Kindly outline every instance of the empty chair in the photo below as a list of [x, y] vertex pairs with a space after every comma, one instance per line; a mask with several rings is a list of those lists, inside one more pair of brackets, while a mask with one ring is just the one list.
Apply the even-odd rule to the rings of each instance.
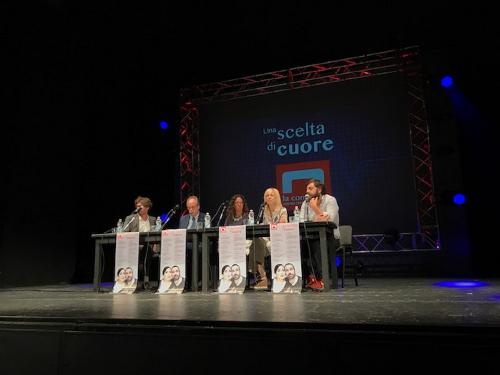
[[[336, 250], [337, 254], [340, 251], [342, 254], [342, 279], [341, 283], [342, 289], [344, 286], [345, 275], [346, 265], [346, 253], [352, 256], [352, 226], [348, 225], [339, 225], [340, 239], [340, 246]], [[358, 286], [358, 280], [357, 276], [356, 267], [353, 266], [353, 276], [355, 281], [355, 285]]]

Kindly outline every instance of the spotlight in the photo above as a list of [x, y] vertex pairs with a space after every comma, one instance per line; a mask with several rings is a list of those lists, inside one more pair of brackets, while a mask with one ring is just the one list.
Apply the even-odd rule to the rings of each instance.
[[458, 193], [453, 196], [453, 200], [454, 204], [459, 205], [461, 205], [465, 203], [466, 199], [465, 200], [465, 195], [461, 193]]
[[439, 199], [437, 199], [437, 203], [441, 205], [448, 206], [455, 205], [460, 206], [466, 203], [466, 196], [457, 189], [447, 189], [445, 190], [444, 190], [438, 195]]
[[489, 285], [488, 283], [480, 281], [474, 280], [456, 280], [454, 281], [447, 281], [437, 282], [432, 285], [439, 287], [452, 288], [471, 288], [484, 287]]
[[164, 130], [167, 130], [169, 125], [168, 126], [168, 122], [164, 121], [161, 121], [160, 124], [160, 128]]
[[453, 84], [453, 78], [450, 76], [443, 76], [441, 80], [441, 86], [445, 88], [450, 88]]

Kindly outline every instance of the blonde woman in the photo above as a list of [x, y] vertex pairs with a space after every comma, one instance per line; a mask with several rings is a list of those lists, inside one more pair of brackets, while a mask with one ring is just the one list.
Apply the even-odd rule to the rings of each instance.
[[267, 224], [288, 223], [288, 216], [286, 208], [284, 208], [281, 202], [281, 198], [280, 193], [276, 188], [267, 188], [264, 194], [264, 218], [263, 223]]
[[[267, 224], [288, 223], [288, 216], [286, 208], [282, 206], [280, 192], [275, 187], [271, 187], [266, 189], [263, 196], [264, 204], [263, 224]], [[255, 246], [252, 246], [251, 253], [249, 256], [250, 265], [255, 264], [255, 268], [257, 271], [257, 278], [258, 282], [255, 286], [256, 289], [268, 289], [268, 284], [267, 275], [264, 266], [265, 258], [270, 256], [271, 248], [271, 242], [269, 237], [263, 237], [255, 241]]]

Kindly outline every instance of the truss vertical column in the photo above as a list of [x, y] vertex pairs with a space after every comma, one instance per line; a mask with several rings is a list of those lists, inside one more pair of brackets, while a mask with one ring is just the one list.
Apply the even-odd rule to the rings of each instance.
[[199, 137], [199, 110], [197, 106], [190, 101], [186, 101], [181, 105], [180, 110], [181, 119], [180, 126], [180, 186], [180, 201], [183, 208], [188, 197], [192, 195], [200, 195], [200, 160]]
[[439, 248], [440, 244], [437, 211], [432, 173], [432, 166], [429, 136], [429, 129], [423, 92], [422, 75], [420, 69], [412, 69], [413, 66], [420, 66], [414, 60], [420, 56], [417, 52], [416, 56], [402, 55], [404, 72], [406, 79], [409, 98], [409, 122], [411, 142], [417, 200], [417, 208], [418, 222], [420, 227], [418, 231], [422, 236], [422, 241], [432, 248]]

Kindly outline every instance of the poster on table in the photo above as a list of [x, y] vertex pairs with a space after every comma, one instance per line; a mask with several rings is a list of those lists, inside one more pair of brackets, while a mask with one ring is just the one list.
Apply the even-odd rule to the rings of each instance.
[[161, 238], [161, 250], [160, 273], [160, 283], [158, 291], [159, 294], [180, 294], [184, 291], [186, 274], [186, 229], [168, 229], [162, 231]]
[[246, 225], [239, 225], [233, 226], [219, 227], [219, 276], [218, 293], [243, 293], [246, 285], [246, 255]]
[[121, 294], [133, 294], [137, 287], [138, 264], [139, 248], [139, 232], [124, 232], [116, 234], [115, 274], [115, 281], [112, 293]]
[[300, 246], [299, 223], [283, 223], [281, 224], [270, 224], [271, 255], [272, 289], [273, 293], [301, 293], [302, 289], [302, 274], [301, 263]]

